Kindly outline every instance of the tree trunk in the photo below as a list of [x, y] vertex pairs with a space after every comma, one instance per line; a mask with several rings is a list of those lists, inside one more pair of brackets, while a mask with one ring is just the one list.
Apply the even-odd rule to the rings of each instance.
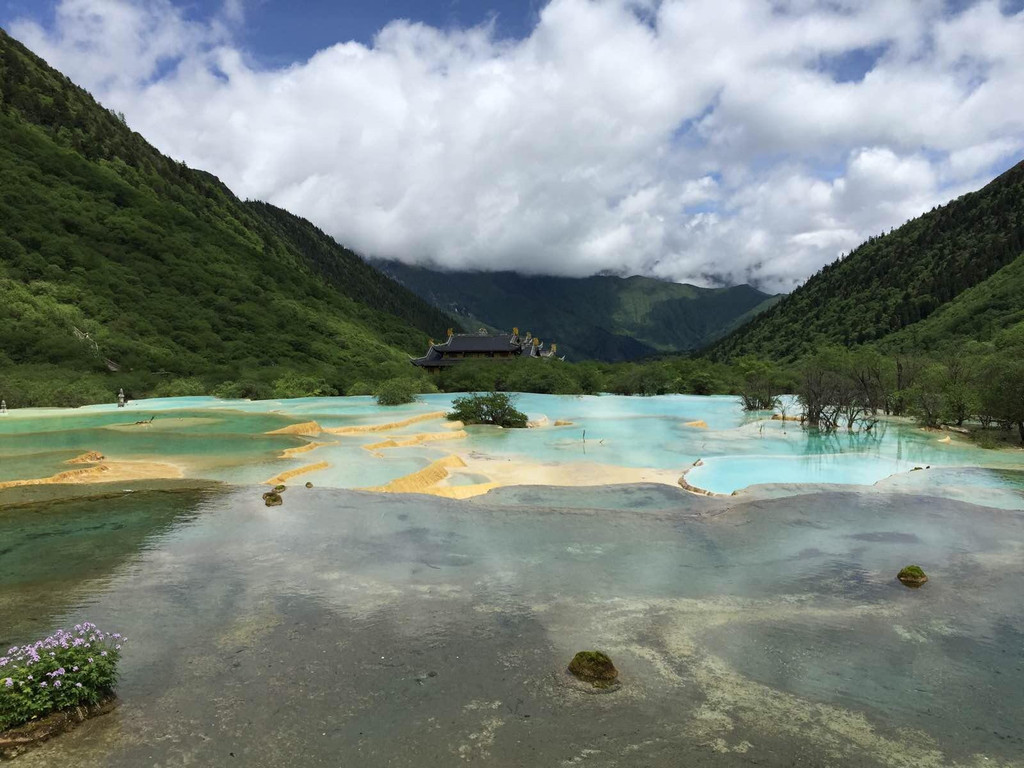
[[1021, 438], [1021, 444], [1024, 445], [1024, 421], [1020, 421], [1018, 424], [1018, 428]]

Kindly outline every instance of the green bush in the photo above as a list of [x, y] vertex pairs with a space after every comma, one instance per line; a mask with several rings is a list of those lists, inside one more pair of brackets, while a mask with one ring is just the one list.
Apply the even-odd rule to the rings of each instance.
[[976, 432], [971, 435], [976, 445], [984, 449], [991, 450], [1003, 447], [1005, 443], [999, 439], [999, 437], [991, 431], [985, 430], [980, 432]]
[[366, 382], [361, 380], [353, 383], [346, 390], [346, 396], [368, 396], [374, 394], [374, 387]]
[[240, 399], [259, 400], [270, 399], [273, 395], [273, 391], [270, 386], [261, 382], [249, 381], [228, 381], [221, 384], [212, 390], [211, 395], [223, 399]]
[[453, 410], [447, 414], [448, 420], [461, 421], [466, 424], [490, 424], [508, 428], [525, 428], [527, 424], [527, 416], [515, 408], [515, 397], [506, 393], [495, 392], [486, 394], [473, 394], [457, 398], [453, 402]]
[[375, 392], [375, 397], [378, 404], [382, 406], [395, 406], [413, 402], [417, 393], [417, 383], [409, 379], [392, 379], [378, 386]]
[[273, 397], [284, 399], [312, 397], [330, 397], [337, 396], [338, 392], [325, 379], [293, 373], [288, 373], [276, 380], [273, 385]]
[[572, 376], [568, 367], [560, 361], [527, 359], [513, 364], [510, 369], [510, 373], [505, 382], [507, 390], [543, 394], [574, 394], [580, 392], [580, 385], [576, 378]]
[[200, 379], [193, 377], [179, 378], [164, 382], [157, 386], [152, 396], [165, 398], [203, 396], [207, 393], [207, 387]]
[[117, 677], [117, 667], [124, 638], [117, 634], [104, 633], [91, 623], [77, 624], [73, 632], [58, 630], [54, 635], [32, 644], [13, 648], [0, 658], [0, 732], [54, 712], [85, 704], [97, 704], [112, 693]]

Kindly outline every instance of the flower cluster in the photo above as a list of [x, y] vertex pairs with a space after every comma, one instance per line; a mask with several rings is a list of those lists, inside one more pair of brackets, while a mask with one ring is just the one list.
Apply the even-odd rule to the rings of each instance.
[[103, 632], [90, 622], [76, 625], [73, 631], [58, 630], [51, 636], [28, 645], [11, 647], [0, 659], [0, 732], [55, 711], [83, 704], [95, 704], [111, 693], [115, 683], [122, 645], [127, 639], [116, 633]]

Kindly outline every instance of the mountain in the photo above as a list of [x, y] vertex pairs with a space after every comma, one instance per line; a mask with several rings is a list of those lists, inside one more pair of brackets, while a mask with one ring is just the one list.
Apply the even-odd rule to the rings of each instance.
[[191, 169], [162, 155], [115, 115], [0, 29], [0, 387], [9, 402], [40, 400], [29, 392], [31, 380], [50, 386], [55, 378], [74, 392], [56, 392], [56, 400], [74, 402], [110, 396], [119, 386], [133, 387], [137, 395], [184, 376], [212, 384], [246, 380], [269, 383], [288, 375], [318, 378], [334, 389], [408, 370], [408, 353], [421, 353], [430, 336], [440, 336], [452, 320], [300, 218], [261, 202], [243, 202], [212, 175]]
[[780, 359], [796, 359], [827, 343], [846, 345], [875, 342], [885, 346], [932, 351], [967, 339], [988, 340], [1000, 331], [1024, 320], [1024, 161], [979, 190], [925, 214], [886, 234], [869, 240], [840, 260], [827, 266], [775, 306], [720, 341], [709, 350], [710, 357], [726, 360], [747, 353]]
[[698, 349], [729, 330], [739, 318], [765, 309], [777, 299], [748, 285], [711, 289], [636, 276], [627, 278], [600, 276], [581, 278], [525, 276], [510, 272], [443, 272], [392, 261], [374, 261], [374, 265], [435, 306], [458, 317], [469, 331], [481, 326], [508, 329], [515, 327], [558, 345], [558, 352], [574, 360], [591, 359], [610, 361], [632, 360], [659, 353], [687, 351]]

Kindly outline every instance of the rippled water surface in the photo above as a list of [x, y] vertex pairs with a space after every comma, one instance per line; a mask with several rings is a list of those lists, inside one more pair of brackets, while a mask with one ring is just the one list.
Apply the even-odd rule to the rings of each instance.
[[[118, 709], [18, 759], [24, 766], [283, 765], [447, 766], [465, 763], [503, 766], [856, 765], [875, 766], [1024, 765], [1024, 520], [1019, 513], [907, 493], [818, 492], [756, 501], [699, 498], [662, 485], [585, 490], [510, 488], [473, 502], [290, 487], [283, 507], [265, 508], [256, 488], [138, 490], [96, 489], [96, 498], [0, 499], [0, 645], [88, 619], [128, 634]], [[606, 649], [621, 669], [623, 688], [600, 696], [571, 686], [563, 670], [576, 649]], [[893, 576], [907, 562], [920, 562], [932, 579], [920, 590], [905, 589]]]

